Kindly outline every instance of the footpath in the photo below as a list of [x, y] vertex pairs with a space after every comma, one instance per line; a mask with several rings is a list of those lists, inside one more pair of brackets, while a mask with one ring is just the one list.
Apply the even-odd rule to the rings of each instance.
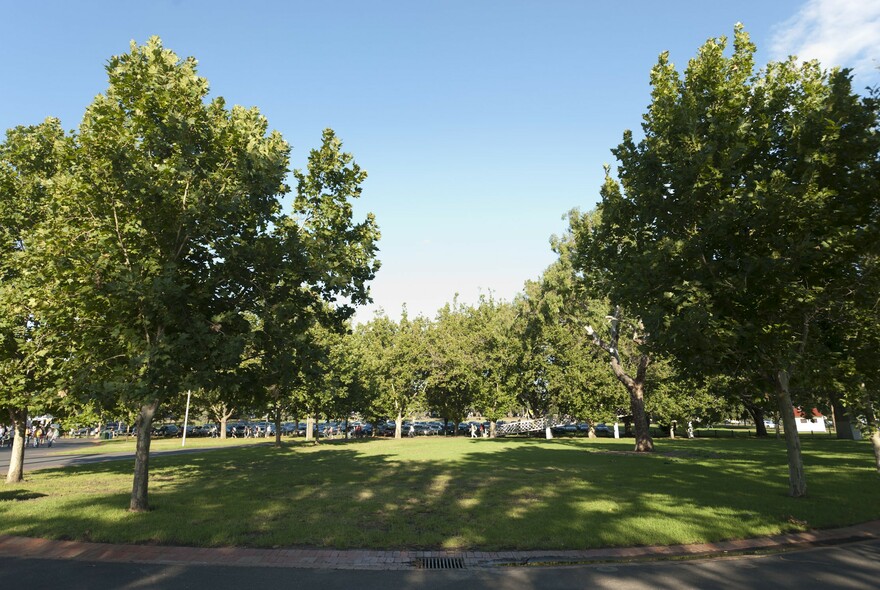
[[225, 566], [351, 570], [482, 569], [506, 566], [550, 566], [712, 558], [780, 552], [876, 540], [880, 539], [880, 520], [848, 527], [787, 534], [760, 538], [701, 544], [549, 551], [432, 551], [404, 550], [396, 551], [283, 548], [279, 549], [264, 549], [229, 547], [205, 548], [144, 545], [116, 545], [86, 542], [51, 540], [0, 535], [0, 557], [122, 563]]

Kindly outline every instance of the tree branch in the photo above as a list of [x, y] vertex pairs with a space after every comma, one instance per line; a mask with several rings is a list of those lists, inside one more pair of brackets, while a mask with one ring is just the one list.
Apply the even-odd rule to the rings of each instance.
[[124, 242], [119, 225], [116, 207], [115, 202], [112, 208], [116, 234], [118, 241], [123, 253], [126, 263], [126, 265], [131, 272], [132, 267], [127, 250], [124, 244]]

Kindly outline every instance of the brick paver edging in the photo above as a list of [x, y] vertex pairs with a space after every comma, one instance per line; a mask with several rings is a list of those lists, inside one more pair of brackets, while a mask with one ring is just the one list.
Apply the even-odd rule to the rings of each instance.
[[859, 540], [880, 539], [880, 520], [844, 528], [811, 531], [751, 539], [700, 544], [576, 550], [492, 551], [447, 551], [298, 549], [210, 548], [140, 545], [118, 545], [72, 541], [61, 541], [0, 535], [0, 557], [12, 557], [46, 559], [67, 559], [89, 561], [191, 565], [280, 567], [291, 568], [370, 570], [400, 570], [415, 569], [418, 558], [449, 557], [461, 558], [467, 568], [507, 565], [551, 564], [647, 560], [689, 557], [711, 557], [734, 553], [794, 548]]

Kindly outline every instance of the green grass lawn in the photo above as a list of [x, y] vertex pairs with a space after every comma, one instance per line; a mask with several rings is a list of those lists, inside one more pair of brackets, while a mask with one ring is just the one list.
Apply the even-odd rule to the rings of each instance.
[[872, 467], [872, 451], [867, 441], [803, 440], [809, 497], [789, 499], [784, 442], [773, 439], [659, 440], [655, 455], [631, 454], [632, 441], [605, 439], [484, 439], [428, 437], [408, 440], [337, 441], [314, 446], [296, 442], [277, 449], [270, 446], [244, 446], [179, 456], [156, 456], [151, 459], [150, 500], [154, 511], [137, 515], [126, 511], [132, 480], [132, 460], [29, 473], [26, 483], [0, 488], [0, 520], [4, 534], [111, 542], [177, 544], [200, 546], [301, 546], [395, 548], [561, 549], [715, 541], [850, 524], [880, 518], [879, 476]]
[[[205, 437], [191, 437], [186, 439], [185, 446], [182, 446], [182, 438], [159, 438], [151, 440], [151, 450], [175, 450], [183, 448], [230, 447], [263, 443], [274, 444], [274, 437], [266, 438], [230, 438], [224, 439]], [[76, 448], [54, 447], [53, 455], [92, 455], [110, 453], [133, 453], [136, 449], [136, 438], [123, 436], [108, 440], [89, 440], [92, 444]]]

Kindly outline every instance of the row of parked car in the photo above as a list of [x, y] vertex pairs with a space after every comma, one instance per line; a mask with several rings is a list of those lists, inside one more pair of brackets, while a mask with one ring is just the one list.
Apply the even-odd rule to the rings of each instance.
[[[274, 424], [270, 422], [229, 422], [226, 427], [226, 432], [228, 437], [265, 436], [274, 436], [275, 430]], [[186, 437], [219, 437], [220, 427], [216, 424], [209, 424], [200, 425], [186, 425]], [[152, 436], [160, 438], [183, 437], [183, 429], [175, 424], [163, 424], [152, 429]]]
[[[374, 430], [377, 436], [393, 437], [395, 433], [396, 425], [394, 421], [380, 421], [375, 424], [358, 421], [340, 422], [330, 421], [315, 424], [316, 436], [323, 437], [343, 436], [347, 428], [348, 436], [373, 436]], [[483, 429], [488, 431], [491, 424], [487, 421], [473, 421], [445, 424], [440, 421], [413, 421], [405, 420], [402, 426], [402, 435], [407, 436], [433, 436], [445, 434], [469, 435], [472, 428], [477, 431]], [[226, 435], [231, 438], [260, 437], [271, 437], [275, 435], [275, 423], [266, 421], [233, 421], [226, 424]], [[202, 425], [188, 425], [186, 429], [186, 437], [219, 437], [220, 427], [216, 424], [207, 423]], [[589, 430], [589, 424], [584, 422], [555, 425], [551, 430], [558, 435], [571, 435], [586, 434]], [[170, 423], [156, 426], [152, 429], [152, 436], [156, 438], [167, 438], [182, 437], [183, 429], [176, 424]], [[305, 436], [307, 427], [305, 422], [288, 422], [281, 423], [281, 435], [286, 436]], [[613, 436], [613, 428], [603, 423], [594, 425], [597, 436]], [[98, 429], [82, 429], [69, 432], [74, 436], [89, 436], [98, 433]], [[128, 434], [137, 435], [134, 429], [127, 431], [121, 429], [115, 434]], [[499, 426], [505, 421], [498, 421]]]
[[[555, 434], [568, 434], [570, 435], [585, 434], [589, 432], [590, 427], [589, 423], [584, 422], [580, 423], [571, 423], [558, 425], [551, 427], [551, 431]], [[613, 436], [613, 428], [604, 423], [599, 423], [594, 426], [595, 432], [597, 436], [609, 437]]]

